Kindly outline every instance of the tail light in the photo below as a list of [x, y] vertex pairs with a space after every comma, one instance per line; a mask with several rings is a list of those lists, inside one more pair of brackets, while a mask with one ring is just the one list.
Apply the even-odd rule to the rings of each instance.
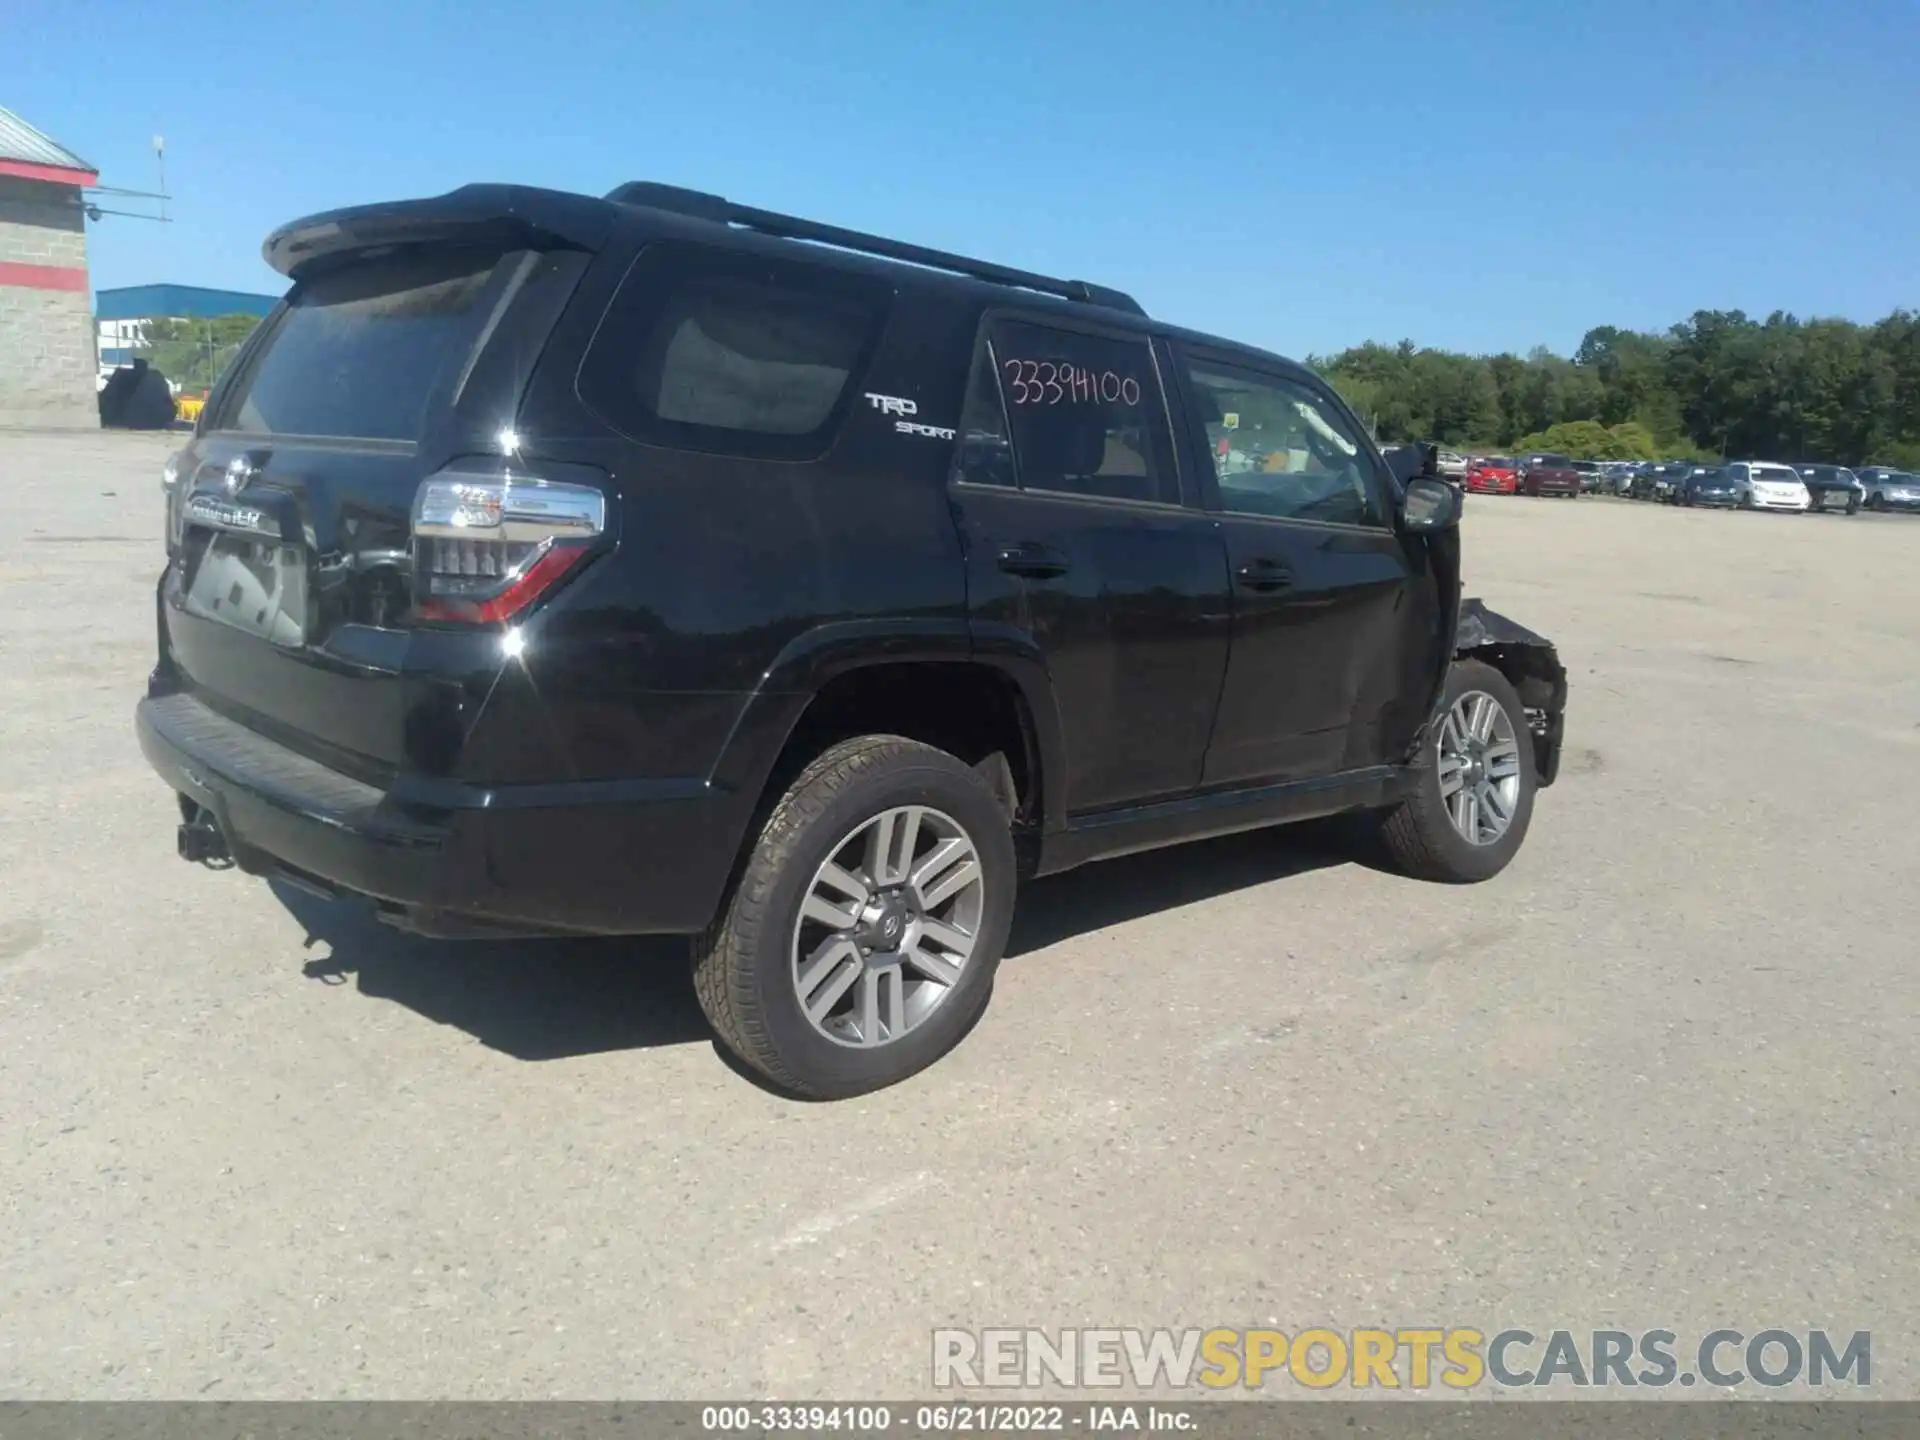
[[444, 471], [423, 482], [415, 498], [412, 523], [415, 609], [420, 620], [479, 624], [503, 623], [528, 608], [589, 556], [606, 529], [605, 495], [596, 488], [507, 473]]
[[168, 554], [172, 554], [180, 540], [180, 511], [183, 491], [182, 452], [176, 452], [168, 457], [162, 469], [161, 480], [163, 494], [165, 543]]

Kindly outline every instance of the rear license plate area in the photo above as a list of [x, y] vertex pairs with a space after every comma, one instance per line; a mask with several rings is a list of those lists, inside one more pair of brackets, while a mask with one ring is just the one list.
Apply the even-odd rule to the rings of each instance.
[[298, 648], [305, 643], [308, 613], [308, 568], [303, 548], [274, 539], [203, 530], [188, 547], [193, 557], [182, 601], [187, 612], [219, 622], [283, 647]]

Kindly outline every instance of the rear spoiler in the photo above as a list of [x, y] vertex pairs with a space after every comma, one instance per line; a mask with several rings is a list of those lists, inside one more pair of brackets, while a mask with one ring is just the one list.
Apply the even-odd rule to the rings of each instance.
[[272, 232], [261, 249], [267, 265], [291, 279], [300, 279], [345, 258], [372, 249], [433, 242], [500, 244], [503, 248], [532, 247], [596, 250], [604, 243], [616, 219], [616, 208], [606, 200], [526, 186], [475, 184], [432, 198], [383, 203], [330, 211], [299, 219]]

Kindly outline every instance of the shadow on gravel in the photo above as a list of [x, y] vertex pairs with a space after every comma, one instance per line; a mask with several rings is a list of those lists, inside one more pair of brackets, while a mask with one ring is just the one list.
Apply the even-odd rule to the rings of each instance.
[[[332, 985], [357, 984], [359, 994], [400, 1004], [435, 1022], [456, 1026], [493, 1049], [529, 1062], [698, 1042], [710, 1043], [735, 1073], [770, 1088], [717, 1043], [694, 995], [686, 940], [677, 937], [442, 941], [406, 935], [379, 925], [361, 904], [323, 900], [276, 881], [272, 891], [306, 933], [305, 976]], [[1108, 861], [1030, 883], [1020, 896], [1007, 953], [1011, 959], [1161, 911], [1192, 905], [1244, 888], [1346, 862], [1355, 857], [1316, 827], [1296, 827], [1291, 832], [1253, 832]]]
[[1191, 905], [1253, 886], [1360, 859], [1333, 828], [1316, 824], [1249, 832], [1117, 858], [1029, 883], [1020, 895], [1006, 954], [1011, 959], [1155, 913]]
[[456, 1026], [490, 1047], [526, 1061], [546, 1060], [612, 1051], [711, 1041], [713, 1036], [694, 996], [685, 940], [669, 937], [597, 939], [440, 941], [401, 934], [376, 923], [361, 905], [323, 900], [291, 886], [274, 883], [275, 896], [307, 932], [306, 976], [334, 985], [355, 981], [361, 994], [398, 1003], [436, 1022]]

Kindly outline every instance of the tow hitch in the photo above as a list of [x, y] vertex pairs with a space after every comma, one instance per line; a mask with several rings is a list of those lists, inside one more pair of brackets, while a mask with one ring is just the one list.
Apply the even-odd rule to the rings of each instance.
[[183, 799], [182, 812], [190, 812], [177, 829], [177, 850], [181, 859], [215, 868], [225, 868], [233, 864], [233, 856], [228, 841], [210, 812]]

